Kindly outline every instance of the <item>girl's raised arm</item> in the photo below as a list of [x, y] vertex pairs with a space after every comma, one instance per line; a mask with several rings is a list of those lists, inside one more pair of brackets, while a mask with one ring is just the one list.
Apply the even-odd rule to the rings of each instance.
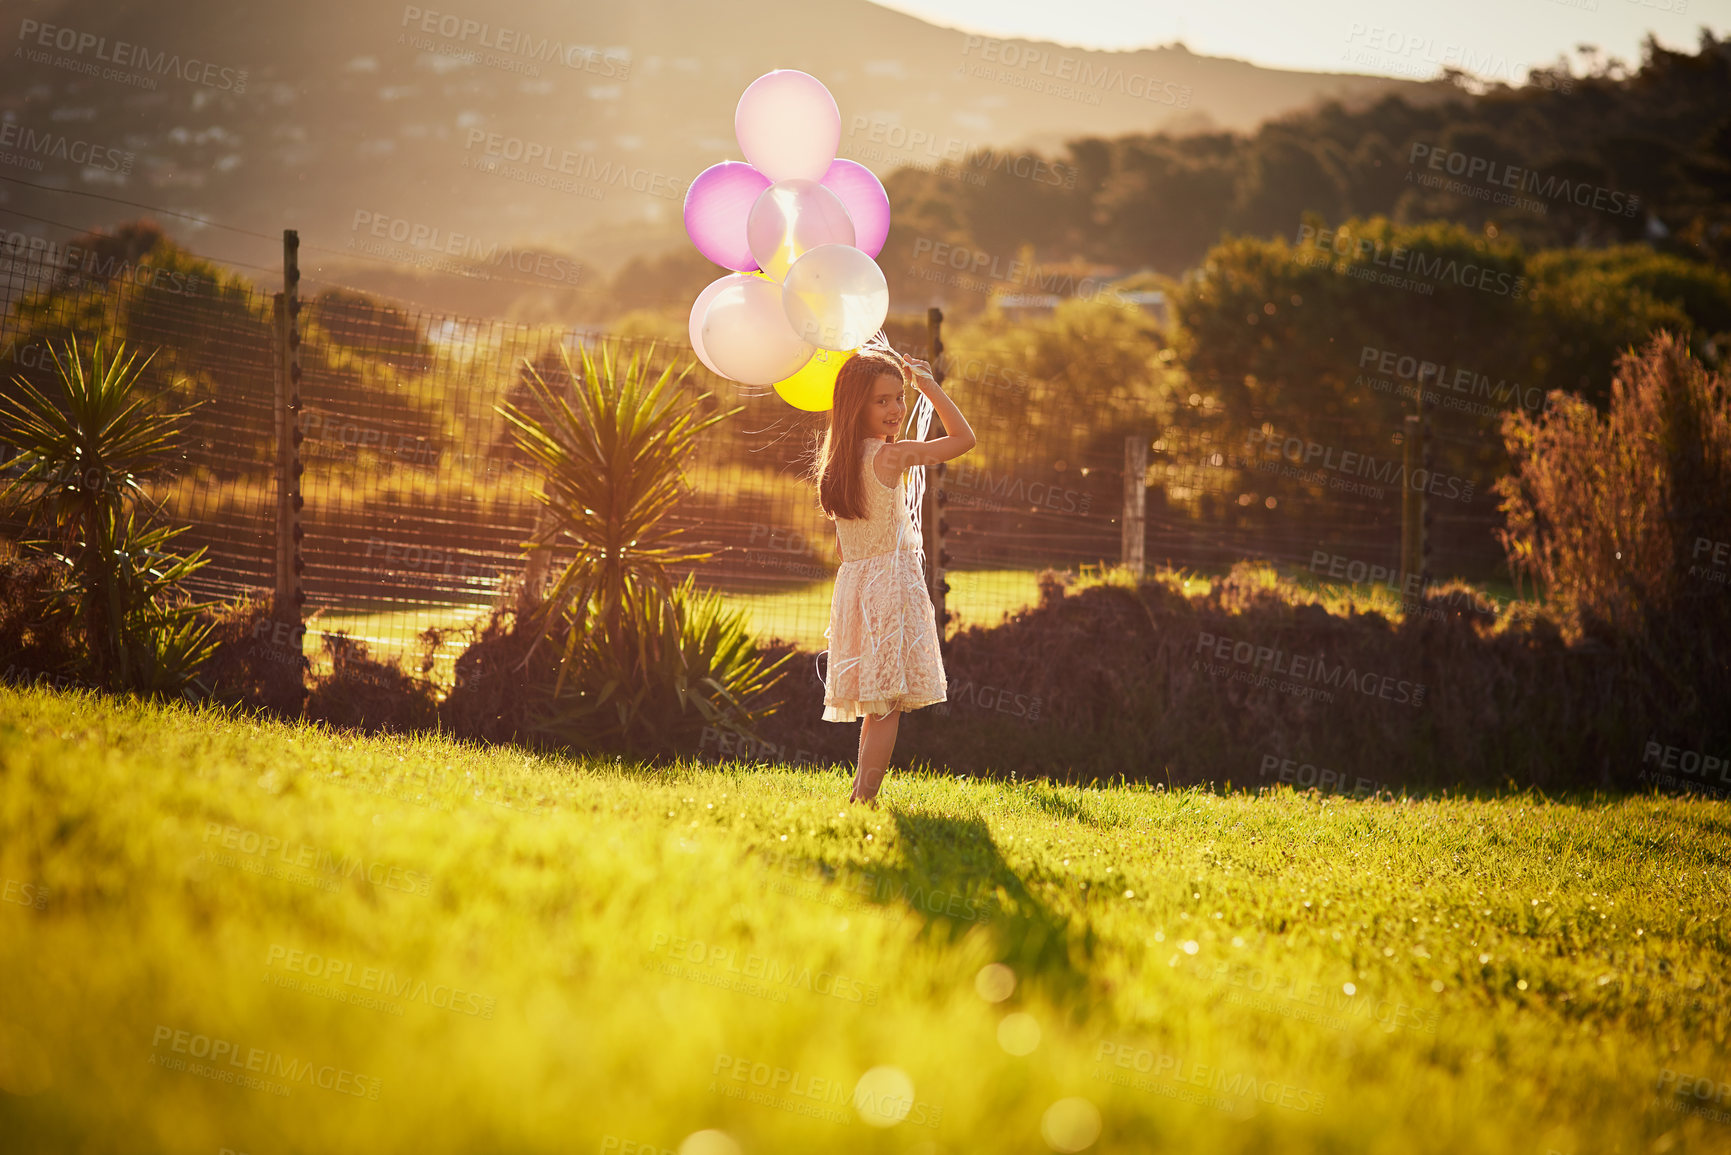
[[915, 358], [906, 358], [914, 373], [916, 386], [931, 402], [937, 414], [943, 421], [946, 435], [929, 441], [899, 440], [890, 443], [878, 453], [874, 465], [895, 475], [908, 468], [946, 462], [962, 455], [977, 444], [976, 437], [959, 409], [934, 379], [926, 362]]

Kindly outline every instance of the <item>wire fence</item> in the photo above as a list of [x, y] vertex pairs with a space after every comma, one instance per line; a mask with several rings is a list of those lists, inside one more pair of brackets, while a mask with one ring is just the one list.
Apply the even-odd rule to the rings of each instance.
[[[750, 612], [757, 634], [821, 650], [836, 556], [833, 531], [803, 476], [826, 416], [794, 411], [768, 389], [746, 389], [707, 373], [688, 349], [581, 329], [468, 318], [420, 309], [306, 278], [302, 285], [299, 451], [309, 656], [317, 659], [319, 633], [342, 630], [383, 652], [413, 653], [428, 627], [452, 630], [481, 618], [523, 579], [539, 484], [495, 407], [507, 402], [531, 409], [530, 372], [557, 386], [581, 347], [694, 366], [687, 382], [740, 412], [703, 435], [674, 522], [713, 555], [697, 567], [698, 580]], [[1249, 426], [1197, 404], [1164, 428], [1112, 409], [1087, 389], [1058, 392], [1023, 370], [985, 380], [957, 365], [947, 385], [980, 437], [977, 449], [949, 464], [940, 482], [952, 626], [989, 625], [1038, 600], [1038, 571], [1120, 563], [1126, 489], [1126, 436], [1148, 445], [1146, 517], [1147, 563], [1212, 570], [1249, 558], [1316, 573], [1320, 557], [1349, 571], [1399, 571], [1402, 479], [1398, 426], [1376, 444], [1363, 444], [1362, 423], [1308, 418], [1295, 454], [1280, 414], [1253, 414]], [[46, 387], [54, 375], [49, 343], [122, 340], [151, 354], [147, 384], [194, 409], [176, 468], [152, 482], [165, 517], [190, 527], [184, 545], [206, 547], [212, 562], [189, 583], [205, 598], [269, 597], [274, 576], [276, 519], [273, 295], [232, 277], [214, 283], [110, 254], [95, 266], [49, 248], [0, 261], [0, 390], [16, 376]], [[1482, 554], [1494, 518], [1482, 495], [1477, 503], [1434, 500], [1433, 534], [1443, 552]], [[892, 318], [888, 334], [901, 352], [930, 359], [924, 318]], [[1438, 422], [1439, 445], [1470, 452], [1483, 441], [1484, 429]], [[447, 677], [462, 634], [439, 641], [436, 668]]]

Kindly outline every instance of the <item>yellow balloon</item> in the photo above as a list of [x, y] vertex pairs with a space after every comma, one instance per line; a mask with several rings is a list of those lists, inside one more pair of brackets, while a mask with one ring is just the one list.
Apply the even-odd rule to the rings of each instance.
[[788, 378], [774, 384], [774, 389], [782, 399], [797, 408], [813, 412], [821, 412], [832, 408], [836, 378], [843, 365], [856, 354], [858, 350], [834, 351], [820, 348], [804, 366]]

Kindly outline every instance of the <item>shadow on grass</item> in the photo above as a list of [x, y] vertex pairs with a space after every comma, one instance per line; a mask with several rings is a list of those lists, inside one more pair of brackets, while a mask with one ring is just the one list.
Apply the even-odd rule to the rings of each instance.
[[[1079, 929], [1041, 900], [1000, 854], [983, 819], [888, 809], [899, 833], [900, 860], [865, 864], [837, 864], [804, 854], [768, 855], [770, 870], [796, 877], [771, 879], [770, 890], [812, 902], [861, 913], [907, 911], [922, 920], [917, 936], [937, 948], [949, 947], [970, 933], [989, 937], [992, 960], [1013, 968], [1021, 985], [1032, 984], [1055, 1002], [1084, 1005], [1087, 980], [1074, 961], [1092, 952], [1094, 933], [1084, 925]], [[971, 985], [974, 975], [956, 976]]]
[[1106, 824], [1102, 818], [1078, 798], [1065, 796], [1048, 789], [1033, 789], [1025, 792], [1026, 796], [1041, 809], [1050, 815], [1095, 827], [1099, 827]]
[[873, 901], [883, 904], [899, 902], [923, 918], [922, 935], [941, 945], [960, 937], [976, 926], [992, 938], [994, 960], [1013, 968], [1021, 984], [1032, 983], [1057, 1002], [1083, 996], [1086, 978], [1075, 966], [1074, 955], [1091, 950], [1092, 931], [1084, 927], [1079, 938], [1074, 927], [1040, 899], [1000, 854], [983, 819], [910, 811], [892, 810], [903, 852], [901, 862], [876, 866]]

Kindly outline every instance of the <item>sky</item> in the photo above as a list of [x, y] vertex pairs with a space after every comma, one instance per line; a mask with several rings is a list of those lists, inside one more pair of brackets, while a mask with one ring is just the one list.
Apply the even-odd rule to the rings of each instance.
[[874, 0], [880, 4], [940, 25], [980, 35], [1052, 41], [1063, 45], [1108, 50], [1146, 48], [1181, 41], [1195, 54], [1241, 59], [1272, 68], [1427, 78], [1439, 75], [1443, 63], [1454, 63], [1483, 78], [1522, 84], [1528, 67], [1549, 65], [1567, 53], [1577, 74], [1584, 70], [1574, 50], [1587, 43], [1633, 67], [1640, 63], [1640, 44], [1650, 30], [1664, 47], [1695, 52], [1703, 24], [1722, 38], [1731, 27], [1731, 0], [1450, 0], [1446, 3], [1379, 0], [1231, 0], [1225, 3], [1178, 3], [1162, 0]]

